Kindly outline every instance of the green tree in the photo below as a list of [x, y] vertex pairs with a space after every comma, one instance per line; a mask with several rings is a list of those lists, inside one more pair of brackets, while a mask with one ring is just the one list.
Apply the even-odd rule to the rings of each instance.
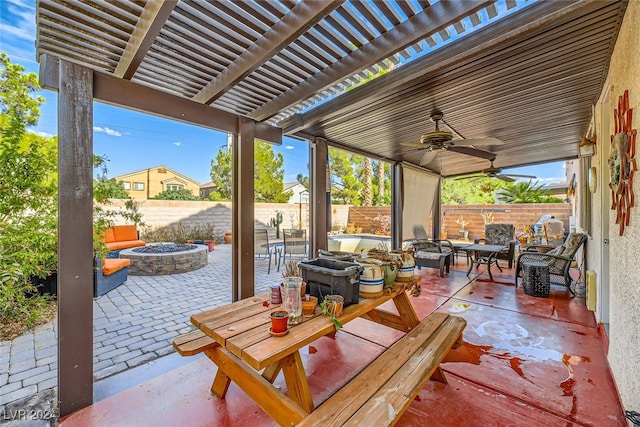
[[211, 200], [228, 201], [232, 200], [232, 150], [220, 149], [217, 154], [215, 159], [211, 160], [211, 173], [210, 173], [212, 181], [216, 186], [216, 190], [211, 193], [209, 197]]
[[543, 184], [533, 183], [530, 181], [526, 182], [520, 181], [516, 181], [506, 185], [504, 189], [498, 194], [498, 198], [501, 202], [509, 204], [522, 203], [562, 203], [562, 200], [550, 195], [548, 191], [543, 189]]
[[373, 180], [373, 185], [376, 189], [376, 190], [373, 196], [373, 205], [378, 206], [387, 206], [391, 204], [391, 165], [382, 161], [376, 161], [376, 175]]
[[353, 165], [364, 160], [362, 156], [350, 154], [345, 151], [330, 147], [328, 151], [329, 157], [331, 188], [331, 195], [332, 203], [359, 205], [361, 204], [361, 198], [362, 183], [359, 179], [355, 169]]
[[363, 165], [363, 174], [364, 182], [363, 195], [362, 206], [373, 206], [373, 183], [372, 179], [373, 171], [372, 166], [371, 159], [365, 157]]
[[187, 189], [178, 189], [176, 190], [166, 190], [156, 195], [153, 199], [162, 200], [188, 200], [195, 201], [201, 199], [193, 194], [191, 190]]
[[310, 191], [310, 182], [309, 177], [299, 173], [297, 176], [297, 182], [298, 182], [304, 186], [307, 191]]
[[255, 143], [254, 176], [255, 202], [286, 203], [290, 198], [293, 191], [284, 191], [284, 168], [283, 170], [284, 159], [281, 153], [274, 153], [271, 144], [259, 141]]
[[[284, 192], [284, 171], [283, 167], [284, 161], [282, 154], [276, 154], [270, 144], [258, 141], [255, 145], [254, 160], [254, 181], [255, 201], [260, 202], [283, 203], [288, 201], [291, 196], [291, 191]], [[216, 186], [216, 190], [209, 195], [211, 200], [229, 201], [232, 197], [232, 152], [220, 149], [216, 157], [212, 162], [211, 175], [212, 181]]]
[[36, 75], [32, 73], [25, 74], [23, 67], [11, 63], [8, 56], [2, 52], [0, 56], [0, 159], [0, 240], [0, 340], [12, 338], [5, 334], [4, 325], [20, 325], [27, 329], [39, 323], [43, 317], [43, 311], [47, 298], [29, 295], [34, 289], [29, 280], [32, 276], [46, 277], [57, 265], [57, 142], [55, 138], [46, 138], [27, 132], [28, 127], [37, 124], [42, 97], [33, 95], [39, 88]]
[[471, 182], [468, 180], [458, 180], [455, 178], [442, 179], [441, 195], [442, 205], [449, 205], [484, 204], [490, 204], [494, 203], [494, 191], [503, 187], [507, 184], [502, 180], [490, 178], [479, 178]]
[[110, 198], [123, 199], [128, 199], [129, 195], [120, 182], [118, 182], [113, 178], [108, 178], [108, 170], [106, 165], [109, 160], [105, 155], [101, 156], [93, 155], [93, 163], [94, 169], [99, 169], [100, 171], [93, 183], [94, 198], [102, 202]]

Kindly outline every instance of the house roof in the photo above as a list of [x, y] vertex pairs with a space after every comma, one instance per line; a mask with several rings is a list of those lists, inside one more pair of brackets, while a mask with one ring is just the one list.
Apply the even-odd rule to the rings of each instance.
[[288, 183], [284, 183], [283, 186], [283, 190], [286, 191], [287, 191], [299, 185], [303, 185], [301, 183], [297, 182], [292, 182]]
[[[423, 133], [434, 129], [428, 115], [435, 106], [443, 111], [447, 122], [466, 138], [493, 136], [505, 143], [481, 148], [496, 154], [495, 167], [509, 167], [575, 158], [579, 139], [586, 134], [594, 105], [605, 83], [609, 60], [626, 7], [626, 1], [569, 0], [565, 1], [483, 0], [449, 1], [287, 1], [166, 1], [71, 2], [64, 0], [39, 0], [37, 49], [43, 69], [41, 76], [44, 87], [58, 85], [53, 65], [59, 58], [94, 68], [95, 96], [101, 100], [231, 132], [237, 130], [239, 116], [257, 120], [256, 137], [276, 142], [282, 133], [307, 139], [324, 138], [331, 144], [382, 159], [419, 165], [424, 150], [400, 146], [401, 142], [418, 141]], [[427, 167], [446, 176], [475, 172], [488, 167], [488, 160], [446, 151]], [[389, 68], [389, 64], [396, 64], [390, 72], [343, 94], [345, 88], [368, 78], [370, 73]], [[193, 105], [209, 107], [197, 110]], [[402, 63], [423, 54], [412, 62]]]
[[148, 168], [146, 168], [135, 171], [117, 176], [114, 177], [115, 180], [121, 180], [131, 176], [136, 175], [141, 173], [145, 173], [149, 170], [165, 169], [168, 175], [173, 175], [175, 176], [161, 182], [165, 183], [172, 180], [176, 177], [180, 178], [183, 182], [188, 181], [196, 185], [196, 186], [200, 186], [199, 182], [189, 177], [174, 170], [163, 165], [159, 165]]

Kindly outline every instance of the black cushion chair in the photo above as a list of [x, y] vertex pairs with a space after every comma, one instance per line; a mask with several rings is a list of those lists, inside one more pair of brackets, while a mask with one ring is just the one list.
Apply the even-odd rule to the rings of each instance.
[[515, 257], [515, 249], [518, 242], [515, 238], [515, 226], [512, 224], [485, 224], [485, 238], [479, 238], [475, 239], [475, 244], [483, 243], [489, 245], [498, 245], [505, 246], [507, 248], [497, 254], [496, 259], [501, 260], [506, 260], [508, 264], [508, 268], [512, 269]]

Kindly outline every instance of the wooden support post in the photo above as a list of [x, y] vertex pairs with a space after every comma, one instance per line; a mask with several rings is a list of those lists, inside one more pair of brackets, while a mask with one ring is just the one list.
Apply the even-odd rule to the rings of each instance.
[[59, 187], [58, 252], [58, 392], [60, 415], [64, 416], [92, 404], [93, 400], [93, 232], [92, 224], [93, 206], [93, 74], [91, 70], [79, 65], [60, 60], [59, 64], [58, 127], [58, 183]]
[[331, 209], [330, 196], [330, 179], [328, 171], [328, 147], [325, 140], [318, 138], [311, 144], [310, 155], [310, 180], [313, 185], [311, 189], [309, 209], [310, 208], [310, 257], [314, 257], [318, 249], [327, 249], [327, 232], [330, 228], [331, 214], [329, 210]]
[[246, 118], [239, 118], [240, 135], [234, 139], [233, 162], [233, 211], [232, 215], [233, 227], [233, 245], [232, 250], [233, 274], [233, 301], [244, 299], [254, 295], [254, 210], [254, 147], [255, 125], [253, 120]]

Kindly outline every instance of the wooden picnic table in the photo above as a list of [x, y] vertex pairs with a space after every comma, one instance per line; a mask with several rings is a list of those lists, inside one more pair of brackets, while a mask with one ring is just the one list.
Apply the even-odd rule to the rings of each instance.
[[[329, 317], [320, 315], [317, 308], [315, 316], [296, 326], [290, 326], [288, 334], [276, 338], [269, 333], [271, 312], [279, 309], [281, 305], [263, 304], [270, 299], [270, 294], [264, 294], [243, 300], [209, 311], [193, 315], [190, 320], [202, 332], [216, 342], [206, 348], [205, 353], [218, 367], [211, 391], [219, 397], [224, 398], [231, 380], [235, 383], [280, 425], [296, 425], [315, 409], [307, 377], [300, 354], [300, 349], [325, 335], [333, 334], [335, 329]], [[406, 291], [407, 284], [396, 283], [390, 293], [374, 299], [361, 299], [359, 303], [346, 307], [339, 319], [343, 325], [356, 318], [362, 317], [401, 331], [408, 332], [420, 323]], [[289, 395], [285, 394], [272, 384], [282, 369]], [[378, 306], [390, 300], [394, 302], [398, 314], [379, 309]]]

